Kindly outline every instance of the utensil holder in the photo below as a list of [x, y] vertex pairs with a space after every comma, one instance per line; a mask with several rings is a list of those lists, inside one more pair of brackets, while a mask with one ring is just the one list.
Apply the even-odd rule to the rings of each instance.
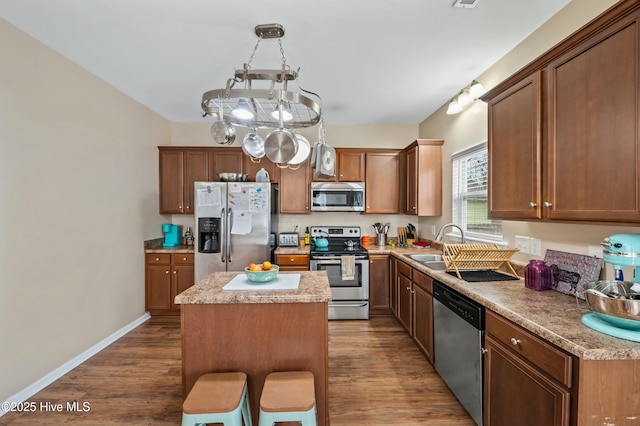
[[386, 244], [387, 237], [386, 234], [379, 233], [378, 235], [377, 233], [377, 245], [380, 246], [385, 246]]

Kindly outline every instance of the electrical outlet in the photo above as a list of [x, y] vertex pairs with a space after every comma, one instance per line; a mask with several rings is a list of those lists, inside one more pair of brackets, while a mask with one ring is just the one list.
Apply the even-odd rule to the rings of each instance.
[[436, 226], [434, 225], [432, 225], [432, 229], [431, 232], [433, 236], [436, 236]]
[[593, 257], [603, 258], [603, 254], [602, 247], [600, 246], [590, 245], [589, 247], [588, 245], [589, 256], [595, 256]]
[[530, 254], [536, 256], [541, 256], [541, 240], [536, 238], [531, 237], [529, 240], [529, 244]]
[[517, 247], [520, 251], [520, 252], [525, 254], [529, 254], [530, 250], [530, 241], [529, 237], [519, 236], [515, 236], [515, 241], [516, 249]]

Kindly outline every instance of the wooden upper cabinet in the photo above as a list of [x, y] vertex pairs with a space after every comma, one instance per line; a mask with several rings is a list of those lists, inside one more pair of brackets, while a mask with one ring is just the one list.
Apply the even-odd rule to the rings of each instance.
[[365, 213], [371, 213], [395, 214], [399, 212], [399, 188], [400, 174], [399, 151], [394, 151], [390, 152], [367, 152], [365, 158], [366, 158], [365, 181]]
[[244, 173], [243, 162], [243, 157], [246, 157], [241, 148], [232, 147], [230, 148], [221, 148], [209, 151], [209, 166], [208, 181], [220, 181], [218, 173]]
[[365, 150], [361, 149], [347, 148], [336, 148], [336, 154], [335, 175], [330, 178], [320, 178], [313, 174], [313, 181], [326, 181], [331, 182], [335, 181], [346, 182], [363, 182], [365, 178]]
[[421, 139], [415, 141], [406, 148], [406, 196], [405, 213], [421, 216], [440, 216], [442, 212], [442, 150], [443, 140]]
[[640, 101], [640, 37], [639, 14], [638, 12], [618, 22], [550, 63], [547, 68], [548, 84], [548, 111], [549, 123], [547, 167], [546, 215], [549, 219], [636, 222], [640, 219], [640, 164], [639, 121]]
[[194, 182], [199, 181], [208, 181], [208, 153], [205, 151], [184, 151], [184, 204], [183, 213], [191, 214], [194, 213]]
[[493, 99], [488, 103], [489, 131], [488, 145], [489, 161], [489, 217], [502, 219], [519, 218], [541, 218], [541, 190], [542, 186], [541, 167], [541, 103], [540, 72], [536, 72]]
[[287, 168], [280, 169], [279, 198], [279, 212], [282, 214], [310, 214], [310, 180], [311, 176], [310, 161], [309, 158], [302, 163], [298, 169], [294, 170]]
[[264, 157], [258, 162], [255, 162], [248, 156], [243, 154], [243, 173], [247, 173], [247, 181], [255, 181], [256, 175], [260, 169], [264, 168], [267, 173], [269, 174], [270, 182], [275, 183], [279, 182], [280, 178], [280, 168], [274, 163]]
[[159, 180], [160, 192], [159, 203], [160, 213], [184, 213], [184, 155], [182, 151], [167, 151], [159, 150]]
[[640, 89], [640, 3], [625, 1], [617, 4], [483, 96], [489, 105], [489, 209], [491, 218], [574, 222], [637, 224], [640, 219]]

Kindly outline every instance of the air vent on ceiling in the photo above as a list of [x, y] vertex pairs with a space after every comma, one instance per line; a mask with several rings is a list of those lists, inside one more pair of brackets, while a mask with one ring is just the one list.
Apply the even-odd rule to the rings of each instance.
[[452, 7], [457, 8], [475, 8], [480, 0], [455, 0]]

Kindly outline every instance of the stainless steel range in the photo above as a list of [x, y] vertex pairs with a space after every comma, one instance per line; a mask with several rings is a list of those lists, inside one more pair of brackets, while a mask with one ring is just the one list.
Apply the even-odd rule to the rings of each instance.
[[[359, 227], [342, 226], [342, 227], [314, 226], [310, 228], [311, 237], [310, 266], [311, 271], [326, 271], [328, 276], [332, 294], [332, 300], [329, 304], [329, 320], [357, 319], [368, 319], [369, 273], [368, 252], [360, 244], [361, 231]], [[316, 246], [315, 240], [328, 239], [328, 247]]]

